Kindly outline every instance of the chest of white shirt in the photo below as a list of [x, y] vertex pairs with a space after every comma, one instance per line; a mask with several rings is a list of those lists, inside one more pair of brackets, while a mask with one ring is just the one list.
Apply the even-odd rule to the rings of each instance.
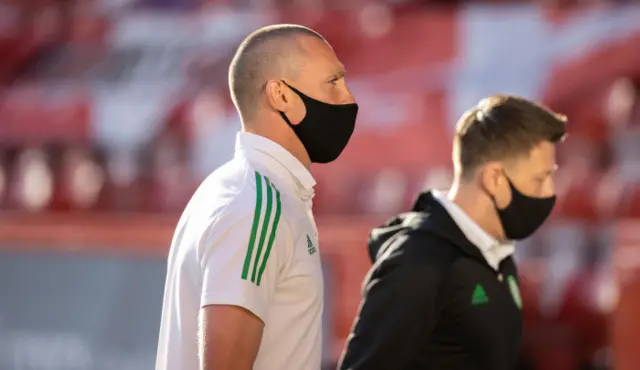
[[292, 221], [293, 243], [293, 252], [296, 258], [307, 259], [303, 256], [313, 257], [310, 259], [314, 261], [319, 261], [319, 237], [316, 224], [312, 213], [310, 209], [299, 209], [296, 213]]
[[324, 286], [320, 249], [314, 219], [299, 211], [289, 217], [290, 234], [288, 238], [289, 245], [287, 258], [279, 277], [278, 290], [288, 297], [286, 302], [299, 302], [304, 301], [308, 303], [318, 304], [322, 301]]
[[314, 217], [310, 205], [292, 197], [283, 198], [283, 210], [290, 227], [291, 257], [293, 264], [314, 265], [320, 266], [320, 260], [319, 237]]

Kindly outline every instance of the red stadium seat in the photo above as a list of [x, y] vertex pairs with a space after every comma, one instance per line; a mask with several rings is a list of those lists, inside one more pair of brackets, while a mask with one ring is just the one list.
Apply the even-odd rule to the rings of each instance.
[[554, 216], [564, 219], [583, 221], [594, 221], [600, 218], [593, 194], [597, 184], [600, 180], [601, 176], [598, 169], [598, 160], [603, 149], [599, 143], [586, 137], [573, 137], [558, 147], [558, 160], [561, 168], [555, 177], [555, 189], [558, 196], [557, 203], [554, 212]]
[[610, 219], [616, 217], [622, 197], [624, 186], [618, 175], [614, 169], [611, 169], [601, 177], [599, 182], [594, 187], [594, 192], [593, 194], [598, 212], [603, 219]]
[[567, 168], [562, 171], [568, 171], [558, 176], [559, 180], [557, 192], [558, 196], [556, 206], [553, 213], [554, 217], [558, 217], [564, 219], [584, 221], [596, 221], [600, 218], [594, 193], [595, 186], [601, 177], [600, 173], [581, 173], [570, 171], [572, 170]]
[[605, 217], [620, 218], [636, 218], [640, 217], [640, 180], [635, 180], [632, 178], [625, 179], [625, 175], [621, 172], [620, 168], [614, 167], [602, 179], [596, 190], [596, 195], [599, 210]]
[[105, 168], [107, 176], [104, 191], [105, 202], [108, 206], [109, 211], [131, 212], [143, 210], [145, 205], [146, 197], [149, 193], [149, 189], [145, 188], [145, 184], [143, 180], [143, 165], [136, 153], [117, 151], [107, 153]]
[[365, 194], [367, 185], [371, 180], [367, 174], [355, 171], [345, 171], [340, 168], [335, 168], [331, 165], [324, 167], [318, 166], [312, 170], [317, 182], [315, 189], [315, 196], [313, 200], [314, 210], [319, 214], [352, 214], [362, 212], [362, 198]]
[[640, 182], [635, 182], [633, 183], [625, 184], [622, 189], [616, 212], [616, 216], [620, 218], [640, 218]]
[[358, 209], [366, 213], [377, 214], [388, 216], [403, 211], [405, 195], [407, 191], [408, 179], [406, 175], [403, 171], [394, 169], [382, 169], [366, 176], [367, 180], [358, 188], [354, 194], [359, 200], [359, 204]]
[[597, 351], [606, 346], [607, 342], [608, 324], [608, 318], [606, 314], [600, 311], [597, 305], [597, 300], [600, 289], [598, 285], [601, 277], [593, 270], [584, 270], [571, 279], [567, 287], [560, 315], [560, 319], [562, 323], [569, 326], [577, 333], [576, 340], [576, 346], [581, 359], [585, 361], [592, 359]]
[[99, 46], [103, 44], [108, 33], [110, 24], [106, 18], [103, 18], [97, 15], [89, 15], [83, 14], [82, 16], [74, 20], [70, 25], [70, 31], [68, 37], [67, 42], [73, 44], [81, 44], [93, 46]]
[[62, 156], [58, 176], [59, 191], [61, 200], [61, 206], [67, 209], [78, 211], [98, 210], [104, 207], [103, 196], [106, 180], [106, 173], [104, 168], [89, 148], [81, 147], [72, 147], [64, 152]]
[[55, 187], [54, 176], [51, 165], [50, 159], [43, 150], [34, 148], [27, 148], [20, 151], [15, 161], [8, 189], [11, 204], [18, 209], [25, 211], [34, 212], [45, 210], [50, 207], [54, 197]]
[[0, 210], [6, 209], [8, 205], [9, 193], [10, 170], [7, 156], [5, 152], [0, 152]]

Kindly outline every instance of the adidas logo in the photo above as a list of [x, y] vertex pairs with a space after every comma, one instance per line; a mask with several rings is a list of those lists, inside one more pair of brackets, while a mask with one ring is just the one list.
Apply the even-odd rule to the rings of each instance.
[[309, 255], [312, 255], [316, 253], [316, 249], [311, 240], [311, 239], [308, 234], [307, 237], [307, 247]]
[[474, 305], [480, 305], [488, 303], [489, 299], [482, 285], [478, 284], [477, 284], [473, 293], [471, 300], [471, 304]]

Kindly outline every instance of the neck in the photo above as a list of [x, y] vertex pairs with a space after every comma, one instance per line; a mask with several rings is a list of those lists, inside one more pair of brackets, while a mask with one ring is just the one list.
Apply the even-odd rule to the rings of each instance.
[[472, 220], [486, 232], [498, 240], [504, 240], [505, 238], [503, 229], [493, 203], [490, 198], [474, 185], [456, 179], [448, 193], [448, 198], [461, 208]]
[[274, 119], [263, 119], [242, 123], [242, 131], [258, 135], [266, 138], [280, 145], [290, 153], [304, 165], [308, 170], [310, 167], [311, 161], [304, 147], [293, 131], [287, 126], [286, 122], [279, 122], [283, 119], [278, 116], [278, 122]]

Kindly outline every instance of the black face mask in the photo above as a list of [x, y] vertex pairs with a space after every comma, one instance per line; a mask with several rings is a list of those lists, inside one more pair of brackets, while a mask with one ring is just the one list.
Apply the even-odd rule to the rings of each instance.
[[524, 239], [532, 235], [544, 222], [550, 214], [555, 204], [556, 196], [541, 198], [530, 197], [522, 193], [512, 184], [511, 180], [507, 177], [511, 193], [511, 201], [507, 207], [503, 209], [496, 208], [506, 236], [509, 240], [519, 240]]
[[283, 81], [288, 86], [302, 99], [306, 109], [306, 115], [300, 123], [294, 126], [283, 112], [279, 112], [282, 117], [291, 128], [302, 143], [313, 163], [328, 163], [337, 159], [344, 149], [353, 133], [358, 109], [358, 105], [354, 103], [339, 105], [330, 104], [316, 100], [304, 94]]

